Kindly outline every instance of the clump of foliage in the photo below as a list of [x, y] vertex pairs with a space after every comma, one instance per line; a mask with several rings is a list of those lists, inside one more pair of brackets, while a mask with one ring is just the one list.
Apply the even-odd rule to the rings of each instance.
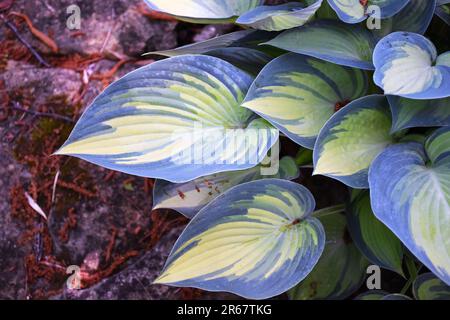
[[[413, 286], [415, 297], [421, 299], [448, 298], [450, 279], [450, 52], [447, 44], [436, 43], [426, 34], [433, 17], [444, 33], [449, 33], [448, 1], [396, 0], [314, 0], [267, 6], [260, 0], [145, 0], [149, 7], [184, 21], [199, 23], [237, 23], [243, 30], [172, 50], [152, 53], [169, 57], [130, 73], [107, 88], [84, 113], [67, 141], [57, 153], [75, 156], [104, 167], [139, 176], [157, 178], [154, 193], [155, 208], [172, 208], [192, 219], [176, 243], [157, 283], [231, 292], [247, 298], [264, 299], [287, 292], [292, 299], [342, 299], [350, 296], [360, 287], [370, 263], [404, 275], [403, 265], [406, 258], [410, 285], [417, 276], [418, 265], [423, 265], [433, 273], [418, 276]], [[340, 181], [349, 187], [349, 204], [315, 211], [315, 199], [309, 190], [296, 182], [301, 164], [309, 164], [306, 150], [312, 150], [314, 172]], [[267, 159], [276, 153], [279, 137], [287, 137], [299, 145], [299, 158], [283, 157], [278, 170], [271, 172]], [[360, 295], [360, 299], [408, 299], [403, 292], [393, 295], [380, 291]], [[200, 157], [191, 162], [195, 147], [201, 147]]]

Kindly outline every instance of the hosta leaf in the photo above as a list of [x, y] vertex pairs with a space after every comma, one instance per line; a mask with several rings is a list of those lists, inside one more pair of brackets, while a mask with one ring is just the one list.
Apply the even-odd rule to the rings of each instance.
[[435, 12], [438, 17], [448, 25], [450, 25], [450, 5], [448, 5], [449, 1], [443, 1], [439, 2], [438, 0], [438, 5]]
[[376, 301], [380, 300], [384, 297], [388, 295], [389, 295], [389, 293], [381, 290], [372, 290], [361, 294], [356, 297], [355, 300], [369, 300]]
[[450, 218], [450, 127], [445, 127], [436, 131], [426, 142], [425, 147], [418, 143], [410, 143], [394, 145], [386, 149], [372, 164], [369, 175], [372, 207], [375, 214], [385, 225], [389, 227], [413, 254], [434, 273], [446, 283], [450, 283]]
[[290, 298], [296, 300], [325, 299], [345, 299], [358, 289], [361, 285], [366, 275], [366, 270], [368, 262], [361, 254], [351, 240], [349, 236], [344, 215], [337, 213], [318, 217], [324, 226], [327, 241], [322, 255], [312, 272], [299, 284], [289, 291]]
[[272, 40], [265, 43], [266, 44], [289, 51], [315, 57], [324, 60], [337, 64], [369, 70], [373, 70], [372, 53], [376, 43], [376, 39], [372, 32], [360, 26], [350, 25], [334, 20], [316, 20], [302, 27], [286, 31], [281, 34]]
[[319, 132], [328, 119], [340, 108], [349, 102], [367, 94], [367, 77], [363, 71], [340, 66], [302, 55], [289, 53], [274, 60], [263, 69], [252, 85], [242, 105], [258, 114], [267, 120], [295, 142], [305, 147], [312, 149]]
[[[199, 178], [189, 182], [180, 184], [176, 184], [162, 180], [157, 180], [155, 184], [153, 193], [154, 209], [165, 208], [170, 208], [176, 210], [191, 219], [200, 209], [226, 191], [234, 186], [244, 183], [269, 177], [263, 174], [262, 165], [258, 166], [245, 170], [219, 173], [204, 177]], [[291, 180], [298, 178], [299, 174], [299, 170], [293, 158], [289, 157], [285, 157], [280, 160], [279, 173], [274, 177], [282, 179]]]
[[293, 287], [309, 273], [317, 262], [324, 248], [325, 236], [323, 228], [319, 220], [310, 216], [315, 206], [314, 198], [308, 190], [302, 186], [285, 180], [265, 179], [240, 185], [229, 190], [201, 210], [191, 221], [176, 243], [167, 261], [163, 273], [155, 282], [184, 287], [195, 287], [211, 291], [225, 291], [234, 293], [247, 298], [262, 299], [278, 295]]
[[414, 297], [418, 300], [450, 300], [450, 287], [443, 282], [432, 273], [426, 273], [419, 276], [415, 281], [413, 285], [413, 289]]
[[236, 23], [256, 29], [270, 31], [279, 31], [301, 26], [310, 20], [321, 6], [323, 0], [317, 0], [311, 5], [306, 7], [300, 3], [294, 2], [273, 6], [260, 6], [244, 14], [237, 19]]
[[250, 30], [241, 30], [203, 41], [183, 46], [178, 48], [162, 51], [149, 52], [148, 54], [156, 54], [171, 57], [189, 54], [203, 54], [215, 50], [230, 47], [256, 47], [261, 42], [270, 40], [273, 36], [270, 32]]
[[409, 297], [405, 295], [401, 294], [390, 294], [387, 292], [380, 290], [373, 290], [359, 295], [354, 299], [357, 300], [377, 300], [375, 301], [384, 300], [414, 300]]
[[374, 216], [371, 208], [369, 191], [359, 191], [357, 196], [353, 199], [347, 212], [347, 219], [350, 233], [356, 244], [363, 254], [368, 258], [370, 262], [381, 267], [391, 270], [403, 275], [402, 265], [403, 255], [403, 250], [402, 245], [398, 238], [383, 224]]
[[247, 169], [253, 167], [263, 160], [269, 150], [279, 137], [277, 131], [261, 119], [252, 120], [255, 116], [240, 105], [253, 79], [246, 73], [226, 62], [217, 58], [197, 55], [180, 56], [157, 62], [132, 72], [110, 86], [98, 97], [82, 116], [67, 141], [57, 154], [73, 155], [104, 167], [140, 176], [166, 179], [173, 182], [184, 182], [202, 176], [224, 171]]
[[387, 96], [390, 104], [393, 117], [393, 124], [392, 131], [397, 132], [405, 129], [417, 127], [429, 127], [450, 126], [450, 98], [427, 100], [415, 100], [403, 98], [395, 96]]
[[369, 6], [373, 5], [378, 6], [381, 10], [381, 14], [380, 18], [387, 18], [393, 16], [401, 10], [408, 4], [409, 0], [368, 0], [364, 5], [363, 1], [357, 0], [327, 0], [330, 5], [336, 12], [341, 20], [347, 23], [357, 23], [367, 19], [367, 14], [371, 14], [367, 10]]
[[430, 24], [436, 9], [436, 0], [410, 0], [406, 7], [394, 16], [390, 18], [381, 21], [381, 30], [373, 30], [378, 36], [383, 37], [395, 31], [406, 31], [424, 34]]
[[333, 115], [321, 131], [317, 139], [314, 150], [314, 160], [315, 174], [322, 174], [338, 180], [353, 188], [368, 188], [368, 173], [369, 167], [375, 157], [394, 141], [390, 134], [391, 124], [391, 117], [387, 100], [384, 96], [372, 95], [354, 101]]
[[405, 295], [401, 294], [389, 294], [379, 299], [382, 300], [413, 300], [413, 299]]
[[222, 0], [179, 0], [175, 1], [163, 0], [145, 0], [151, 9], [171, 15], [185, 21], [199, 23], [219, 23], [223, 22], [227, 23], [233, 21], [235, 17], [239, 16], [248, 11], [262, 4], [264, 0], [227, 0], [226, 3]]
[[336, 13], [331, 7], [328, 3], [327, 1], [324, 1], [321, 6], [320, 8], [315, 15], [317, 19], [330, 19], [337, 20], [339, 19]]
[[272, 60], [272, 57], [263, 52], [251, 48], [235, 47], [226, 47], [228, 48], [215, 49], [204, 54], [216, 57], [226, 61], [241, 69], [250, 73], [251, 74], [256, 76], [261, 70], [264, 66]]
[[375, 48], [374, 53], [374, 64], [376, 68], [374, 79], [375, 83], [385, 91], [385, 94], [391, 94], [413, 99], [433, 99], [442, 98], [450, 96], [450, 51], [438, 57], [435, 46], [426, 38], [418, 34], [403, 32], [396, 32], [387, 36], [380, 41]]

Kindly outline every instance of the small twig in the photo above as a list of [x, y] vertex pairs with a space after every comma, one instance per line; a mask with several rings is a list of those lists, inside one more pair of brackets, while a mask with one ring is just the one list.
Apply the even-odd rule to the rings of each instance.
[[53, 39], [52, 39], [44, 33], [36, 28], [34, 26], [32, 22], [28, 16], [24, 14], [12, 11], [7, 16], [11, 15], [17, 17], [21, 19], [25, 22], [29, 29], [32, 34], [43, 43], [52, 50], [53, 53], [58, 53], [59, 49], [58, 46]]
[[[100, 53], [103, 53], [107, 45], [108, 44], [112, 34], [112, 32], [116, 25], [116, 22], [114, 22], [110, 28], [104, 41], [101, 48]], [[116, 21], [115, 17], [115, 13], [113, 9], [112, 12], [112, 17], [114, 21]]]
[[57, 184], [59, 178], [60, 172], [60, 170], [58, 170], [55, 176], [53, 184], [52, 193], [52, 199], [51, 197], [52, 205], [53, 205], [55, 201], [56, 196], [56, 192]]
[[64, 121], [71, 123], [74, 123], [74, 120], [73, 120], [68, 117], [56, 114], [43, 112], [34, 111], [26, 109], [16, 105], [14, 105], [10, 107], [15, 110], [24, 112], [35, 116], [46, 117], [52, 118]]
[[41, 1], [45, 6], [50, 11], [53, 13], [56, 13], [56, 11], [46, 0], [42, 0], [44, 1]]
[[20, 34], [18, 30], [13, 23], [12, 23], [5, 18], [4, 15], [0, 15], [0, 18], [11, 31], [15, 34], [17, 38], [33, 55], [38, 61], [39, 63], [48, 68], [51, 66], [39, 55], [39, 54]]

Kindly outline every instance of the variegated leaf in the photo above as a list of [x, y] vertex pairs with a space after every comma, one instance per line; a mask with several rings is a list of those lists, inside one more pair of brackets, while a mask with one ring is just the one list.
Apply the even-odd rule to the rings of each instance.
[[403, 294], [389, 294], [379, 299], [382, 300], [413, 300], [413, 299]]
[[253, 167], [262, 161], [269, 150], [278, 139], [278, 132], [262, 119], [254, 119], [254, 115], [240, 105], [253, 79], [245, 72], [218, 58], [196, 55], [185, 55], [157, 62], [132, 72], [110, 86], [98, 97], [82, 116], [69, 138], [57, 154], [72, 155], [102, 166], [127, 173], [147, 177], [160, 178], [174, 182], [185, 182], [202, 176], [224, 171], [241, 170]]
[[410, 0], [370, 0], [366, 1], [356, 0], [327, 0], [330, 5], [336, 12], [341, 20], [347, 23], [358, 23], [365, 20], [369, 14], [371, 16], [371, 10], [368, 10], [370, 6], [375, 6], [379, 7], [381, 11], [381, 16], [378, 18], [386, 18], [391, 17], [397, 13], [401, 10], [407, 5]]
[[391, 124], [391, 117], [387, 100], [383, 95], [372, 95], [354, 101], [333, 115], [321, 131], [317, 139], [314, 150], [314, 173], [325, 175], [338, 180], [353, 188], [368, 188], [368, 173], [369, 167], [375, 157], [394, 141], [390, 134]]
[[373, 162], [369, 174], [372, 207], [375, 214], [385, 225], [389, 227], [412, 253], [436, 275], [450, 285], [450, 141], [450, 127], [445, 127], [436, 131], [426, 142], [425, 147], [418, 143], [407, 143], [390, 146]]
[[296, 300], [327, 299], [345, 299], [357, 290], [361, 285], [366, 275], [366, 270], [368, 262], [360, 253], [352, 241], [348, 232], [345, 216], [339, 213], [335, 213], [322, 216], [316, 216], [322, 223], [324, 227], [327, 240], [324, 251], [319, 261], [312, 271], [302, 282], [288, 292], [291, 299]]
[[443, 21], [448, 25], [450, 26], [450, 5], [446, 4], [449, 2], [445, 2], [441, 4], [438, 4], [438, 6], [436, 9], [435, 14]]
[[426, 38], [418, 34], [405, 32], [395, 32], [385, 37], [376, 45], [373, 58], [376, 69], [374, 76], [375, 83], [384, 90], [385, 94], [395, 95], [413, 99], [433, 99], [444, 98], [450, 96], [450, 52], [444, 53], [438, 57], [435, 46]]
[[403, 98], [395, 96], [388, 96], [388, 100], [390, 104], [393, 118], [393, 123], [392, 132], [397, 132], [405, 129], [419, 127], [433, 127], [450, 126], [450, 98], [427, 100], [415, 100]]
[[372, 57], [372, 53], [376, 43], [375, 35], [368, 30], [360, 26], [350, 25], [334, 20], [316, 20], [302, 27], [286, 31], [264, 44], [269, 45], [285, 50], [306, 55], [311, 56], [337, 64], [368, 70], [373, 70]]
[[251, 74], [256, 76], [264, 67], [267, 64], [272, 60], [272, 57], [263, 52], [255, 49], [242, 47], [226, 47], [228, 48], [215, 49], [204, 54], [206, 55], [213, 56], [221, 59], [228, 62], [241, 69]]
[[324, 248], [325, 236], [323, 228], [319, 220], [310, 216], [315, 206], [314, 198], [308, 190], [302, 186], [285, 180], [265, 179], [240, 185], [229, 190], [202, 209], [191, 221], [176, 243], [167, 261], [163, 272], [155, 283], [186, 287], [195, 287], [211, 291], [222, 291], [231, 292], [247, 298], [260, 299], [272, 297], [285, 292], [307, 276], [316, 264]]
[[312, 149], [319, 132], [329, 118], [338, 110], [348, 103], [365, 95], [368, 87], [366, 74], [361, 70], [344, 67], [302, 55], [289, 53], [274, 60], [263, 69], [251, 87], [242, 105], [258, 114], [267, 120], [295, 142], [305, 147]]
[[413, 285], [413, 289], [414, 297], [418, 300], [450, 300], [450, 287], [443, 282], [432, 273], [426, 273], [420, 275], [415, 281]]
[[[167, 208], [173, 209], [181, 213], [191, 219], [202, 208], [214, 199], [236, 185], [260, 179], [270, 178], [270, 176], [263, 175], [262, 165], [258, 166], [245, 170], [219, 173], [204, 177], [199, 178], [189, 182], [180, 184], [176, 184], [161, 180], [156, 180], [153, 192], [154, 209]], [[285, 157], [280, 160], [278, 174], [272, 177], [281, 179], [292, 180], [298, 178], [300, 171], [293, 158], [289, 157]]]
[[222, 0], [144, 0], [151, 9], [174, 16], [181, 20], [197, 23], [204, 23], [208, 24], [213, 23], [226, 23], [233, 22], [235, 18], [256, 7], [263, 4], [263, 0], [227, 0], [226, 3]]
[[381, 290], [370, 290], [359, 295], [354, 299], [357, 300], [361, 300], [376, 301], [380, 300], [384, 297], [388, 295], [389, 295], [389, 293]]
[[267, 41], [274, 37], [270, 32], [254, 30], [241, 30], [203, 41], [183, 46], [178, 48], [162, 51], [157, 51], [146, 53], [149, 54], [161, 55], [171, 57], [189, 54], [204, 54], [212, 51], [229, 47], [247, 47], [254, 48], [261, 42]]
[[375, 217], [372, 211], [370, 203], [370, 196], [369, 191], [360, 191], [354, 190], [357, 194], [350, 204], [350, 208], [347, 212], [347, 219], [350, 233], [356, 245], [363, 254], [368, 258], [370, 262], [381, 267], [394, 271], [403, 276], [402, 264], [403, 258], [403, 248], [399, 239], [382, 223]]
[[270, 31], [279, 31], [301, 26], [308, 22], [314, 15], [321, 5], [323, 0], [316, 0], [313, 4], [306, 7], [298, 2], [291, 2], [284, 4], [273, 6], [260, 6], [242, 15], [237, 19], [236, 23], [239, 24], [256, 29]]
[[430, 24], [436, 9], [436, 0], [410, 0], [403, 10], [402, 10], [394, 16], [390, 18], [381, 20], [381, 29], [374, 29], [373, 31], [377, 36], [381, 38], [395, 31], [404, 31], [424, 34]]

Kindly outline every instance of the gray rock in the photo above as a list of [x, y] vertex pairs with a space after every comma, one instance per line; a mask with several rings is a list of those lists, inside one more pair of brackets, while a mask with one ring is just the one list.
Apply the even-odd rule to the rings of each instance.
[[[85, 54], [99, 53], [104, 48], [105, 54], [109, 52], [118, 55], [139, 56], [147, 51], [168, 49], [177, 45], [177, 39], [175, 29], [177, 22], [152, 21], [137, 10], [142, 1], [138, 0], [85, 1], [79, 0], [46, 0], [40, 1], [16, 0], [12, 10], [26, 14], [32, 21], [36, 28], [50, 36], [58, 45], [60, 54], [80, 53]], [[78, 5], [81, 13], [80, 30], [70, 30], [66, 24], [71, 15], [66, 9], [72, 5]], [[42, 52], [50, 52], [50, 49], [24, 29], [23, 36], [35, 47]]]
[[54, 299], [99, 300], [118, 300], [122, 299], [131, 300], [143, 300], [166, 299], [176, 298], [178, 289], [160, 285], [153, 285], [152, 283], [156, 278], [161, 270], [173, 244], [181, 231], [181, 228], [171, 230], [166, 236], [164, 236], [161, 240], [153, 249], [145, 254], [134, 263], [124, 270], [113, 276], [102, 281], [96, 285], [90, 288], [82, 290], [71, 290], [66, 288], [63, 294], [52, 298]]
[[71, 100], [77, 94], [80, 89], [82, 84], [80, 75], [76, 72], [71, 70], [59, 68], [52, 68], [46, 69], [40, 68], [27, 64], [10, 60], [4, 73], [0, 73], [0, 81], [3, 80], [7, 91], [14, 91], [24, 89], [35, 98], [34, 103], [38, 105], [46, 102], [47, 98], [54, 96], [65, 95]]
[[1, 143], [0, 148], [0, 243], [0, 299], [26, 299], [26, 273], [24, 265], [24, 259], [27, 253], [31, 252], [31, 247], [19, 243], [20, 236], [24, 232], [23, 227], [12, 218], [10, 212], [10, 201], [9, 192], [10, 188], [20, 181], [27, 178], [27, 173], [25, 169], [13, 159], [6, 144]]

